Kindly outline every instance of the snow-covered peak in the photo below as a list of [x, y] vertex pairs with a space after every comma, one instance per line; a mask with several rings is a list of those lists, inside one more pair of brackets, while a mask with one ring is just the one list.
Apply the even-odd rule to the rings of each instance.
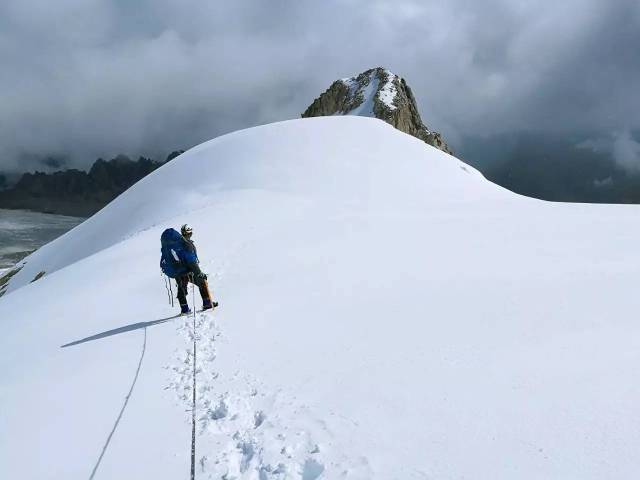
[[349, 110], [337, 112], [335, 114], [377, 117], [374, 111], [375, 102], [381, 102], [383, 106], [393, 111], [397, 108], [394, 103], [397, 93], [397, 89], [394, 84], [398, 77], [387, 69], [378, 68], [369, 70], [360, 75], [339, 80], [349, 89], [349, 96], [353, 101], [353, 107]]
[[386, 68], [378, 67], [352, 77], [343, 78], [334, 82], [329, 89], [317, 98], [301, 116], [306, 117], [342, 115], [352, 115], [372, 117], [380, 119], [392, 125], [402, 131], [421, 139], [426, 143], [451, 154], [451, 151], [438, 132], [432, 131], [423, 123], [412, 91], [403, 79]]

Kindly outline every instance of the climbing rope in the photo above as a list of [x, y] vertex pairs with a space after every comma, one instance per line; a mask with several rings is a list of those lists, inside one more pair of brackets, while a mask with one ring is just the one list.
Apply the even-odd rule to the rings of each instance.
[[192, 410], [192, 429], [191, 452], [191, 480], [195, 480], [195, 443], [196, 439], [195, 435], [196, 417], [196, 338], [197, 340], [196, 331], [196, 318], [195, 295], [195, 287], [192, 283], [192, 294], [193, 316], [193, 387]]

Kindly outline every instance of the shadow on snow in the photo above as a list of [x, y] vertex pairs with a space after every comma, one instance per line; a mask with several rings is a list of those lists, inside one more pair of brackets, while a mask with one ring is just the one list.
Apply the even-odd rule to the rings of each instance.
[[175, 315], [173, 316], [146, 322], [139, 322], [127, 325], [103, 332], [62, 345], [60, 348], [64, 348], [112, 336], [135, 330], [144, 328], [167, 322], [176, 318], [180, 317], [180, 315]]

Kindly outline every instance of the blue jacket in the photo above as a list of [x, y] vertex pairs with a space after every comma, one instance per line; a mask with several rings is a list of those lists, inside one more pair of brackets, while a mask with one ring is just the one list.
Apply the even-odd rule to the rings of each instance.
[[161, 236], [161, 255], [160, 266], [163, 272], [170, 277], [175, 278], [190, 273], [197, 275], [201, 274], [196, 248], [194, 244], [191, 240], [187, 239], [175, 230], [170, 228], [165, 230]]
[[193, 241], [184, 237], [182, 237], [186, 247], [182, 251], [181, 260], [186, 266], [189, 272], [196, 274], [196, 275], [201, 273], [201, 270], [199, 266], [199, 260], [197, 254], [197, 250]]

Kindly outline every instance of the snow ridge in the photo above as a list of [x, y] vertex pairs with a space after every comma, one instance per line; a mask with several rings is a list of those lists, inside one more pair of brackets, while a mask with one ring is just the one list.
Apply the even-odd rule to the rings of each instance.
[[[325, 116], [272, 124], [224, 136], [192, 149], [145, 178], [94, 217], [32, 255], [12, 279], [12, 291], [0, 299], [2, 374], [0, 385], [0, 478], [87, 478], [112, 428], [141, 356], [142, 327], [148, 335], [143, 367], [123, 415], [95, 478], [185, 478], [189, 467], [193, 380], [192, 344], [197, 334], [196, 470], [198, 479], [279, 480], [474, 478], [508, 479], [573, 478], [636, 478], [640, 389], [640, 327], [631, 313], [636, 310], [638, 206], [569, 204], [536, 201], [496, 187], [474, 169], [375, 118]], [[203, 268], [222, 307], [194, 318], [177, 317], [158, 272], [159, 238], [164, 228], [192, 223]], [[34, 283], [29, 283], [40, 270], [49, 273]], [[70, 291], [79, 308], [69, 307]]]

